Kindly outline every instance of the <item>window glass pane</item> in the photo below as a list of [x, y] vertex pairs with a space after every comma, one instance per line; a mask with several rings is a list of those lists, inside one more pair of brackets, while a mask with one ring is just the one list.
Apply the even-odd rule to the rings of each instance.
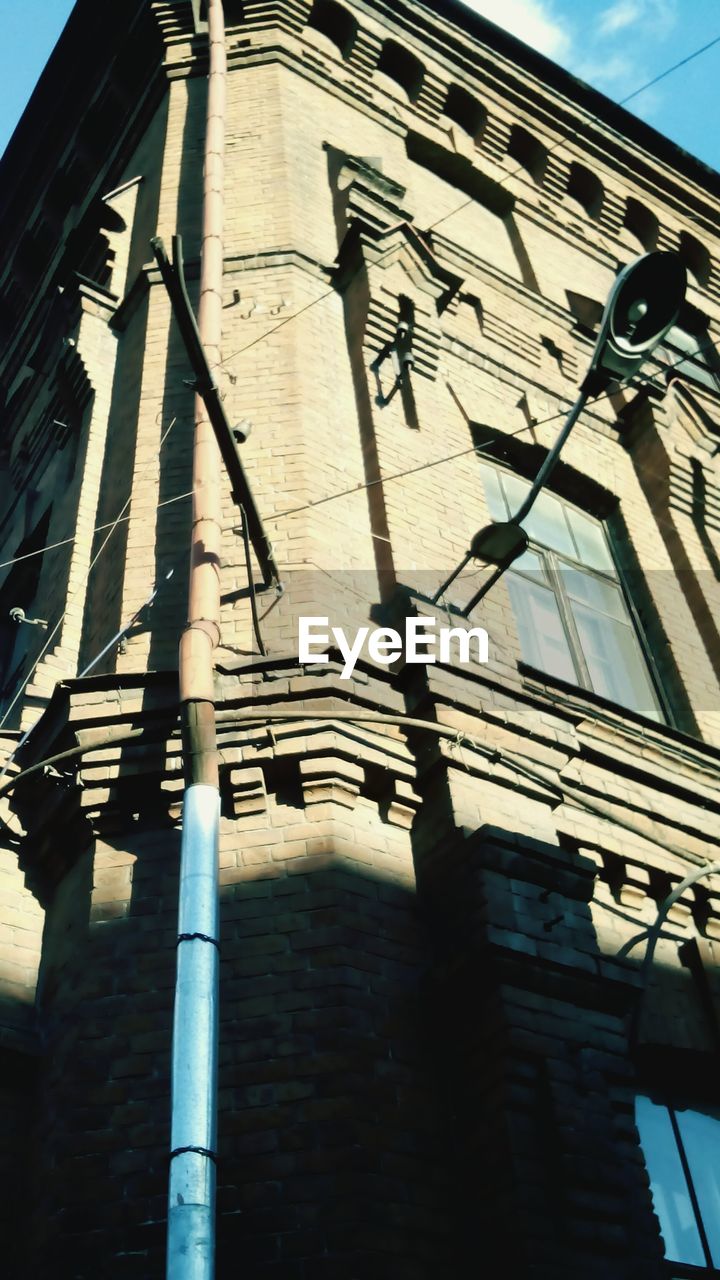
[[578, 549], [578, 557], [581, 563], [595, 569], [615, 574], [615, 569], [605, 535], [600, 525], [595, 521], [570, 507], [566, 507], [565, 512]]
[[720, 1267], [720, 1118], [710, 1113], [693, 1110], [675, 1111], [699, 1207], [714, 1266]]
[[536, 581], [542, 582], [546, 582], [546, 577], [543, 562], [540, 556], [535, 552], [528, 550], [516, 559], [512, 565], [513, 571], [528, 573], [534, 576]]
[[493, 521], [506, 521], [508, 516], [500, 480], [500, 473], [494, 468], [481, 464], [480, 468], [489, 514]]
[[658, 1106], [645, 1097], [637, 1097], [636, 1102], [636, 1121], [650, 1181], [654, 1208], [659, 1220], [667, 1257], [673, 1261], [700, 1266], [705, 1266], [705, 1259], [667, 1107]]
[[624, 598], [619, 588], [611, 582], [577, 570], [561, 565], [562, 581], [569, 596], [580, 603], [624, 622], [630, 622]]
[[[553, 496], [546, 492], [541, 492], [536, 499], [530, 512], [522, 524], [532, 541], [553, 549], [576, 559], [576, 551], [565, 518], [563, 504]], [[531, 486], [526, 482], [506, 473], [503, 478], [504, 486], [509, 508], [512, 513], [518, 511]]]
[[514, 513], [519, 508], [526, 496], [530, 488], [529, 482], [507, 471], [501, 473], [503, 487], [510, 512]]
[[539, 669], [566, 681], [577, 682], [577, 676], [555, 598], [551, 590], [530, 579], [509, 572], [508, 577], [508, 587], [517, 623], [523, 658], [529, 663]]
[[[525, 660], [550, 674], [591, 689], [610, 700], [661, 722], [663, 717], [638, 636], [621, 589], [602, 525], [546, 491], [539, 494], [523, 525], [531, 541], [531, 548], [513, 563], [514, 584], [510, 589]], [[519, 510], [531, 487], [531, 483], [507, 470], [482, 463], [481, 472], [491, 519], [506, 521]]]
[[536, 500], [528, 516], [523, 522], [523, 526], [532, 540], [549, 547], [565, 555], [575, 558], [576, 552], [566, 520], [563, 506], [559, 500], [546, 493], [541, 493]]
[[621, 623], [571, 600], [571, 606], [586, 663], [590, 674], [593, 689], [598, 694], [656, 720], [661, 719], [654, 693], [637, 640], [631, 625]]

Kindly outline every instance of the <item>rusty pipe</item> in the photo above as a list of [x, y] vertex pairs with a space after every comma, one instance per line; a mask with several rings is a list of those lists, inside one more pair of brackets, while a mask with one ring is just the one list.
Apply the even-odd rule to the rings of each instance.
[[[214, 699], [213, 654], [220, 638], [221, 456], [203, 396], [196, 393], [193, 462], [193, 501], [187, 624], [180, 641], [179, 674], [183, 752], [186, 786], [183, 808], [176, 974], [171, 1073], [172, 1089], [166, 1280], [212, 1280], [215, 1269], [215, 1231], [219, 965], [218, 863], [220, 804], [218, 759]], [[209, 67], [203, 185], [203, 202], [198, 330], [213, 381], [220, 362], [222, 323], [224, 141], [227, 68], [222, 0], [208, 0]]]

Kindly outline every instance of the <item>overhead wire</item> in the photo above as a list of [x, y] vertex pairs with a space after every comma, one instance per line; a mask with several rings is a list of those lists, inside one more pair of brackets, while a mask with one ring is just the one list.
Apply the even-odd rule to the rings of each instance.
[[[578, 808], [606, 820], [681, 860], [703, 868], [705, 874], [715, 874], [715, 863], [629, 820], [625, 814], [626, 802], [618, 800], [617, 805], [589, 798], [587, 793], [549, 770], [534, 764], [506, 749], [502, 750], [482, 741], [476, 736], [438, 722], [399, 713], [381, 713], [350, 708], [336, 709], [327, 713], [305, 709], [276, 711], [270, 708], [247, 711], [230, 709], [218, 714], [219, 727], [230, 722], [239, 728], [256, 723], [261, 729], [269, 722], [302, 722], [376, 724], [431, 732], [455, 745], [471, 747], [490, 763], [506, 768], [529, 781], [553, 792], [558, 801], [571, 803]], [[64, 761], [68, 761], [84, 754], [119, 746], [134, 739], [157, 738], [159, 731], [157, 726], [150, 730], [137, 726], [130, 728], [114, 728], [101, 738], [83, 742], [28, 766], [0, 785], [0, 800], [26, 778]]]
[[[4, 726], [15, 705], [32, 679], [40, 663], [50, 647], [78, 593], [86, 589], [90, 576], [117, 528], [122, 521], [133, 497], [132, 488], [115, 519], [110, 523], [106, 535], [96, 553], [92, 558], [83, 581], [68, 599], [62, 613], [53, 627], [28, 673], [22, 681], [0, 720], [0, 729]], [[8, 769], [20, 747], [24, 745], [33, 729], [34, 725], [29, 728], [5, 761], [0, 774], [0, 779]], [[162, 448], [178, 419], [173, 418], [160, 440], [158, 448]], [[146, 473], [149, 468], [149, 463], [141, 475]]]
[[[277, 521], [341, 498], [418, 473], [472, 454], [484, 453], [494, 444], [501, 444], [506, 440], [514, 438], [528, 431], [532, 431], [566, 416], [568, 409], [563, 409], [543, 419], [530, 421], [515, 431], [504, 433], [489, 440], [394, 473], [365, 482], [359, 482], [355, 485], [297, 506], [282, 511], [267, 517], [268, 521]], [[674, 363], [663, 367], [662, 371], [666, 376], [675, 368], [707, 350], [707, 343], [692, 353], [685, 353]], [[717, 351], [715, 344], [710, 342], [711, 346]]]
[[[218, 362], [219, 367], [240, 356], [277, 332], [286, 325], [298, 318], [336, 292], [334, 285], [316, 298], [311, 300], [292, 315], [285, 317], [270, 329], [257, 336], [243, 347]], [[672, 65], [653, 79], [632, 92], [620, 101], [618, 105], [624, 105], [653, 85], [664, 79], [720, 42], [720, 35]], [[0, 728], [2, 728], [19, 697], [27, 686], [60, 627], [75, 595], [68, 601], [66, 608], [50, 633], [31, 670], [19, 688], [0, 721]], [[108, 528], [108, 535], [99, 549], [88, 570], [88, 576], [118, 525], [126, 519], [124, 512], [131, 500], [131, 494], [119, 514], [114, 521], [97, 527], [93, 532], [98, 532]], [[20, 561], [72, 543], [76, 539], [72, 537], [0, 563], [0, 569], [6, 568]], [[425, 232], [431, 231], [476, 201], [472, 197], [438, 218], [426, 228]], [[401, 478], [401, 473], [394, 477], [389, 477], [358, 486], [351, 490], [306, 504], [306, 507], [319, 505], [324, 502], [370, 486], [375, 483], [382, 483], [386, 480]], [[524, 165], [519, 165], [504, 177], [496, 184], [501, 187], [524, 170]], [[559, 137], [547, 150], [548, 155], [555, 151], [568, 140]], [[443, 461], [451, 460], [447, 458], [410, 470], [403, 474], [411, 474], [413, 470], [422, 470], [429, 466], [438, 465]], [[190, 496], [192, 491], [157, 505], [164, 506]], [[282, 513], [273, 518], [278, 519], [306, 508], [301, 507]], [[160, 448], [175, 423], [175, 418], [160, 442]], [[392, 248], [381, 255], [378, 262], [393, 252]], [[686, 354], [676, 364], [682, 363], [693, 356]], [[463, 451], [467, 453], [476, 452], [476, 447]], [[520, 433], [528, 428], [523, 428], [513, 435]], [[700, 354], [701, 348], [694, 354]], [[9, 757], [6, 766], [11, 762]], [[359, 267], [354, 274], [358, 274]], [[559, 414], [552, 417], [563, 416]]]
[[620, 100], [618, 105], [623, 106], [646, 90], [652, 87], [714, 46], [720, 43], [720, 34], [709, 42], [678, 61], [655, 77]]
[[516, 430], [484, 442], [400, 471], [365, 482], [360, 482], [354, 486], [289, 509], [268, 517], [269, 521], [280, 520], [346, 496], [365, 491], [377, 485], [383, 485], [467, 456], [484, 452], [492, 445], [517, 436], [565, 416], [565, 409], [542, 420], [525, 424]]
[[[477, 452], [486, 447], [481, 445], [469, 447], [402, 471], [367, 482], [360, 482], [356, 485], [268, 517], [269, 520], [279, 520], [303, 511], [366, 489], [411, 475]], [[20, 563], [74, 543], [78, 535], [73, 536], [47, 544], [42, 547], [13, 557], [0, 563], [0, 571]], [[662, 367], [661, 371], [665, 376], [679, 366], [705, 353], [709, 346], [720, 355], [716, 344], [710, 340], [692, 352], [685, 353], [671, 364]], [[565, 409], [541, 420], [533, 421], [514, 432], [504, 434], [502, 439], [509, 439], [558, 419], [564, 415]], [[92, 529], [90, 537], [130, 520], [131, 515], [124, 515], [112, 521], [101, 523]], [[160, 501], [155, 509], [159, 510], [192, 497], [192, 489]], [[649, 377], [642, 382], [657, 387], [657, 383]]]
[[[720, 41], [720, 35], [707, 44], [671, 66], [650, 81], [644, 84], [619, 101], [617, 105], [622, 106], [655, 84], [664, 79], [682, 66], [691, 61]], [[429, 229], [433, 229], [441, 223], [451, 218], [475, 201], [472, 197], [453, 210], [436, 221]], [[560, 137], [546, 148], [546, 158], [553, 154], [568, 141], [565, 137]], [[497, 185], [501, 187], [514, 177], [524, 172], [526, 166], [519, 164], [516, 168], [506, 175]]]
[[[70, 545], [76, 541], [78, 534], [73, 536], [51, 543], [27, 553], [22, 554], [0, 563], [0, 570], [10, 567], [21, 562], [44, 554], [50, 551]], [[127, 515], [96, 526], [91, 530], [90, 537], [128, 521], [131, 517]], [[173, 497], [162, 501], [157, 504], [157, 510], [193, 496], [193, 489]]]
[[[311, 300], [294, 313], [285, 317], [270, 329], [252, 339], [244, 346], [217, 362], [220, 367], [241, 356], [265, 339], [270, 337], [282, 328], [304, 314], [316, 305], [337, 292], [334, 285], [315, 298]], [[672, 65], [652, 80], [641, 86], [619, 101], [617, 105], [622, 106], [687, 63], [698, 57], [720, 41], [720, 36]], [[425, 233], [431, 231], [463, 210], [476, 202], [474, 197], [470, 197], [448, 212], [442, 215], [424, 229]], [[524, 172], [525, 168], [521, 163], [515, 168], [503, 176], [497, 183], [497, 187], [503, 187], [513, 178]], [[567, 138], [561, 137], [547, 147], [548, 156], [567, 143]], [[384, 258], [394, 251], [394, 247], [385, 251], [377, 260], [376, 266], [381, 264]], [[363, 267], [358, 267], [351, 278], [353, 279]]]

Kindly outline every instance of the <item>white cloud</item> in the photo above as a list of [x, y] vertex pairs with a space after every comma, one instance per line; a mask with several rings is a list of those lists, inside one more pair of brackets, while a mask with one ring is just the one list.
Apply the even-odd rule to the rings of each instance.
[[586, 59], [574, 65], [573, 70], [580, 78], [593, 85], [603, 89], [614, 86], [619, 93], [628, 92], [637, 86], [639, 73], [637, 63], [631, 58], [623, 54], [612, 54], [607, 56], [596, 56], [590, 59]]
[[603, 36], [611, 36], [637, 22], [643, 15], [644, 5], [636, 0], [618, 0], [618, 2], [612, 5], [601, 13], [598, 22], [598, 35]]
[[569, 52], [571, 43], [570, 35], [566, 27], [553, 11], [552, 4], [545, 0], [465, 0], [467, 6], [549, 57], [559, 60], [566, 58]]
[[617, 0], [601, 12], [598, 21], [597, 32], [600, 37], [610, 38], [631, 27], [642, 24], [642, 31], [635, 34], [663, 39], [667, 37], [677, 21], [677, 0]]

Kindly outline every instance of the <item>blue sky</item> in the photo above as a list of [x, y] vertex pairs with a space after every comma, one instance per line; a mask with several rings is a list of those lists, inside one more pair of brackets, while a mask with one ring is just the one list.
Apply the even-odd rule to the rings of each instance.
[[[680, 59], [720, 34], [720, 0], [468, 0], [468, 6], [503, 26], [609, 96], [618, 101]], [[720, 43], [629, 103], [627, 107], [715, 169], [720, 169], [720, 138], [717, 85], [720, 80]], [[0, 46], [0, 152], [4, 149], [25, 104], [72, 8], [72, 0], [0, 0], [3, 40]], [[103, 5], [113, 0], [95, 0]]]
[[[720, 3], [716, 0], [468, 0], [468, 6], [505, 28], [618, 102], [684, 57], [720, 35]], [[628, 103], [627, 108], [715, 169], [720, 169], [720, 131], [718, 127], [718, 83], [720, 79], [720, 43]]]

